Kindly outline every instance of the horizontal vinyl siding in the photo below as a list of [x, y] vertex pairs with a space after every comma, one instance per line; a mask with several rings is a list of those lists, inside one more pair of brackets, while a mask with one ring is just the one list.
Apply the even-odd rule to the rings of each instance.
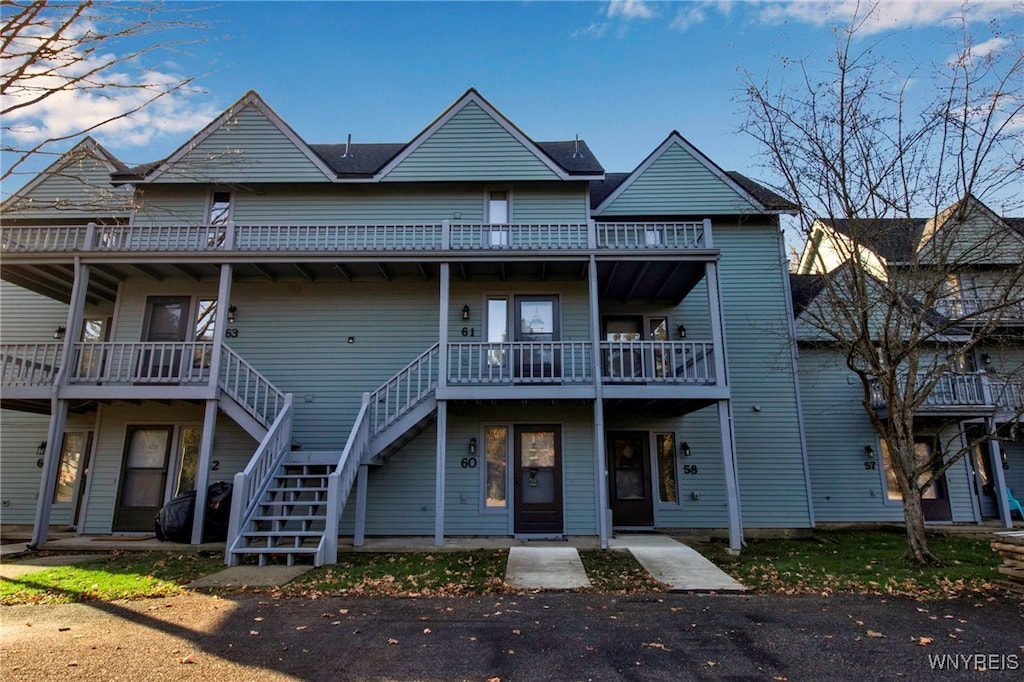
[[1001, 442], [1000, 447], [1007, 457], [1006, 462], [1008, 467], [1003, 472], [1005, 483], [1014, 493], [1015, 498], [1024, 504], [1024, 439], [1014, 442]]
[[788, 309], [782, 278], [788, 275], [784, 272], [779, 247], [778, 227], [746, 224], [737, 227], [715, 224], [715, 246], [721, 250], [720, 275], [727, 342], [739, 486], [744, 527], [806, 527], [810, 525], [809, 506], [799, 432], [795, 385], [788, 336]]
[[[650, 443], [651, 479], [651, 492], [654, 502], [655, 526], [661, 528], [724, 528], [728, 526], [727, 502], [720, 434], [716, 406], [711, 406], [675, 419], [662, 419], [639, 416], [621, 417], [606, 409], [606, 430], [611, 431], [645, 431], [652, 436], [656, 433], [674, 433], [676, 440], [675, 463], [678, 499], [676, 503], [662, 503], [659, 499], [657, 458], [655, 454], [653, 437]], [[686, 442], [692, 453], [690, 457], [679, 456], [680, 445]], [[697, 473], [692, 475], [683, 473], [683, 465], [696, 468]], [[693, 499], [694, 492], [699, 499]]]
[[[369, 483], [367, 491], [367, 514], [365, 532], [369, 536], [433, 535], [435, 518], [436, 428], [431, 426], [391, 457], [383, 466], [369, 467]], [[353, 535], [357, 488], [354, 487], [346, 504], [339, 531], [341, 535]]]
[[[129, 405], [121, 403], [102, 408], [101, 421], [87, 494], [88, 504], [84, 528], [85, 534], [103, 534], [111, 532], [128, 425], [152, 425], [201, 424], [203, 420], [203, 410], [201, 406], [181, 403], [166, 405], [144, 401], [141, 405]], [[174, 458], [176, 453], [172, 452], [168, 480], [174, 475]]]
[[228, 340], [228, 345], [283, 391], [296, 394], [294, 438], [305, 449], [342, 449], [365, 392], [373, 391], [437, 341], [438, 317], [438, 286], [436, 282], [415, 283], [367, 284], [290, 283], [286, 284], [238, 284], [233, 288], [232, 303], [238, 307], [237, 337]]
[[[457, 222], [483, 222], [487, 188], [495, 185], [511, 189], [512, 209], [511, 220], [515, 222], [584, 222], [587, 217], [587, 195], [583, 183], [544, 184], [535, 182], [494, 184], [479, 182], [446, 182], [402, 185], [357, 184], [337, 185], [263, 185], [256, 192], [237, 188], [233, 195], [232, 218], [238, 224], [313, 225], [380, 223], [436, 223], [446, 220]], [[135, 219], [135, 224], [203, 224], [210, 195], [208, 189], [191, 186], [149, 186], [139, 194], [140, 208]]]
[[799, 363], [800, 385], [803, 404], [815, 516], [817, 522], [897, 522], [903, 520], [902, 507], [898, 501], [886, 501], [885, 485], [880, 456], [876, 461], [876, 469], [865, 469], [864, 447], [869, 445], [879, 452], [878, 437], [870, 423], [862, 405], [863, 398], [859, 381], [846, 367], [842, 357], [826, 351], [801, 348]]
[[177, 182], [218, 183], [270, 182], [328, 182], [328, 178], [291, 140], [257, 109], [245, 106], [176, 162], [169, 171], [156, 178], [157, 183]]
[[50, 299], [5, 281], [0, 281], [0, 339], [4, 343], [53, 343], [55, 328], [66, 325], [68, 308], [66, 304]]
[[679, 145], [673, 144], [638, 177], [610, 204], [601, 211], [602, 216], [645, 214], [654, 215], [682, 215], [751, 213], [755, 208], [722, 179]]
[[[42, 470], [36, 466], [38, 445], [47, 440], [49, 416], [4, 410], [0, 410], [0, 451], [3, 455], [0, 479], [0, 520], [5, 524], [33, 524]], [[58, 519], [55, 513], [52, 522], [57, 523], [68, 523], [66, 518]]]
[[470, 103], [456, 113], [388, 174], [382, 180], [387, 181], [458, 180], [485, 180], [492, 181], [557, 179], [556, 174], [532, 152], [475, 103]]
[[115, 188], [110, 181], [111, 169], [93, 156], [79, 155], [78, 159], [63, 167], [58, 167], [42, 176], [42, 180], [20, 199], [4, 209], [4, 220], [31, 219], [47, 219], [62, 223], [115, 215], [125, 215], [130, 205], [131, 188], [126, 186]]

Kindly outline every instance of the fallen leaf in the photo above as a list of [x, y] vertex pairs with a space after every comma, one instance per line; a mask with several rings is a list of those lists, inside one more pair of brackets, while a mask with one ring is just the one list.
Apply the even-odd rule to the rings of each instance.
[[180, 664], [195, 664], [196, 662], [192, 655], [190, 653], [179, 660]]
[[930, 644], [935, 640], [931, 637], [926, 637], [922, 636], [916, 640], [918, 644], [922, 646], [926, 646]]
[[307, 629], [308, 626], [303, 625], [301, 626], [297, 626], [294, 628], [298, 631], [301, 631]]
[[432, 630], [431, 632], [430, 628], [424, 628], [423, 630], [423, 634], [431, 634]]
[[653, 642], [649, 643], [643, 643], [643, 646], [649, 648], [654, 648], [668, 651], [664, 644], [660, 642]]
[[388, 644], [391, 645], [397, 645], [399, 642], [399, 640], [393, 638], [389, 638], [388, 640]]
[[885, 638], [885, 635], [879, 632], [868, 629], [866, 633], [867, 636], [871, 638]]
[[712, 668], [716, 666], [717, 666], [717, 662], [713, 661], [707, 661], [707, 665]]

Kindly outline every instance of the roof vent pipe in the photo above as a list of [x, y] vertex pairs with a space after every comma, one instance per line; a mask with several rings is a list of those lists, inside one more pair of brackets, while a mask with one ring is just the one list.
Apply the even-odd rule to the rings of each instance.
[[347, 140], [344, 155], [343, 153], [342, 158], [349, 158], [350, 153], [351, 140], [352, 136], [350, 132], [347, 137]]
[[575, 150], [571, 158], [580, 158], [581, 156], [579, 146], [579, 135], [577, 134], [575, 138]]

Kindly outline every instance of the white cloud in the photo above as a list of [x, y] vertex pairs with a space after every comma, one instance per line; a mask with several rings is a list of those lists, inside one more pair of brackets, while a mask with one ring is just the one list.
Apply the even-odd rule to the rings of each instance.
[[611, 0], [606, 13], [609, 18], [621, 17], [628, 20], [639, 19], [650, 19], [655, 16], [655, 12], [651, 6], [644, 0]]
[[[75, 48], [77, 35], [67, 35], [56, 61], [39, 60], [26, 66], [16, 57], [0, 56], [0, 72], [7, 74], [25, 66], [27, 72], [0, 99], [0, 109], [7, 109], [32, 100], [42, 92], [53, 92], [47, 98], [12, 110], [4, 116], [3, 131], [13, 144], [27, 146], [58, 138], [74, 137], [86, 132], [110, 147], [145, 146], [158, 137], [191, 132], [206, 124], [217, 112], [193, 101], [194, 90], [183, 89], [169, 92], [185, 79], [172, 71], [148, 69], [131, 60], [112, 67], [122, 57], [114, 53], [85, 53]], [[88, 80], [98, 85], [90, 88], [69, 87], [70, 79], [91, 73], [96, 74]], [[28, 46], [37, 38], [27, 32], [18, 37]], [[88, 25], [78, 27], [79, 32], [88, 30]], [[168, 93], [148, 102], [162, 91]], [[16, 54], [21, 50], [13, 49], [8, 54]]]
[[702, 23], [705, 19], [703, 8], [699, 5], [694, 4], [678, 11], [674, 19], [670, 24], [670, 28], [682, 32], [687, 31], [691, 26]]
[[892, 0], [873, 3], [868, 0], [785, 0], [759, 5], [758, 17], [762, 22], [774, 24], [795, 21], [821, 26], [832, 24], [847, 24], [856, 17], [863, 20], [864, 24], [860, 32], [864, 35], [889, 30], [944, 25], [963, 17], [972, 22], [985, 21], [1013, 14], [1020, 5], [1020, 0], [986, 0], [965, 4], [958, 0]]

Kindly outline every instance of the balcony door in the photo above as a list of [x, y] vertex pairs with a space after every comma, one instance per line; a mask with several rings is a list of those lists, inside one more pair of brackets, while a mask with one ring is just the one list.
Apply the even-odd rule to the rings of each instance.
[[161, 296], [147, 298], [146, 318], [142, 336], [142, 341], [166, 345], [145, 350], [140, 356], [139, 377], [143, 380], [172, 380], [181, 376], [182, 352], [180, 346], [172, 345], [186, 341], [189, 325], [189, 297], [167, 297]]
[[515, 296], [514, 303], [514, 341], [529, 344], [520, 347], [516, 354], [514, 381], [531, 382], [539, 381], [550, 382], [561, 375], [561, 348], [555, 344], [560, 340], [558, 296], [528, 296]]
[[515, 465], [514, 480], [515, 495], [514, 528], [516, 534], [560, 534], [564, 531], [561, 459], [561, 436], [560, 427], [556, 425], [524, 425], [515, 427]]
[[629, 380], [643, 377], [643, 355], [639, 345], [630, 345], [643, 340], [643, 318], [638, 316], [608, 317], [604, 319], [604, 340], [615, 345], [606, 352], [603, 359], [605, 366], [605, 376], [612, 382], [619, 380]]
[[609, 488], [613, 527], [629, 527], [652, 526], [654, 522], [650, 456], [648, 448], [649, 440], [647, 432], [608, 432], [608, 452], [610, 468]]

